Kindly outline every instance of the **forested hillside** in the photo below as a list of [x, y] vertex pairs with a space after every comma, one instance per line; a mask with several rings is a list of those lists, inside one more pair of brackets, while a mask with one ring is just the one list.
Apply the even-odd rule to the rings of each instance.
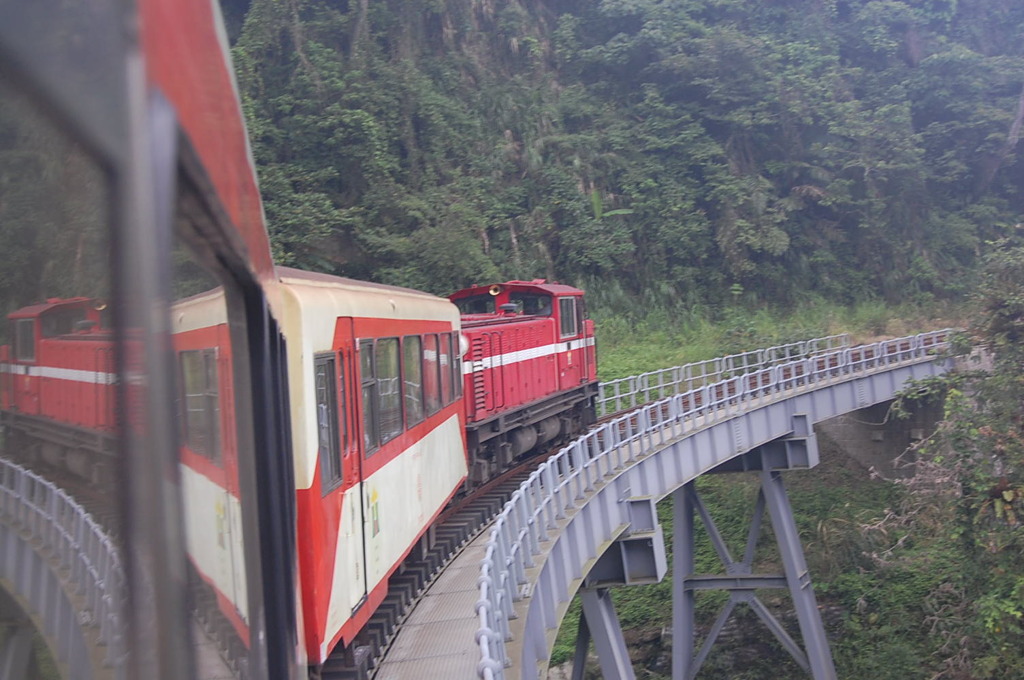
[[600, 279], [602, 300], [623, 308], [638, 302], [711, 305], [740, 290], [774, 302], [798, 301], [810, 292], [842, 303], [876, 296], [891, 301], [957, 295], [986, 241], [1003, 235], [1021, 221], [1024, 166], [1017, 155], [1024, 100], [1024, 2], [1007, 0], [223, 0], [277, 257], [281, 263], [442, 292], [476, 281], [540, 276], [583, 285]]

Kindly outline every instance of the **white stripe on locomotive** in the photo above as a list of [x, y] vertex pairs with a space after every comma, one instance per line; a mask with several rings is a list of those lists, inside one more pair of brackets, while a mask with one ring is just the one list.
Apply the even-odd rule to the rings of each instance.
[[474, 360], [466, 361], [463, 366], [463, 375], [468, 375], [478, 371], [490, 369], [499, 366], [507, 366], [516, 363], [544, 357], [566, 351], [571, 351], [594, 345], [595, 341], [593, 337], [561, 342], [538, 347], [515, 351]]

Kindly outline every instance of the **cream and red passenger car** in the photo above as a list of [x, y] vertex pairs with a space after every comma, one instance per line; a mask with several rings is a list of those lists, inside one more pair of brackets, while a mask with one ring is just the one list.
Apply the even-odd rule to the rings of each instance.
[[300, 577], [306, 646], [310, 664], [321, 663], [336, 644], [349, 644], [386, 595], [387, 580], [464, 481], [467, 470], [461, 400], [458, 311], [449, 301], [417, 291], [280, 268], [282, 326], [288, 346], [288, 372], [297, 500]]

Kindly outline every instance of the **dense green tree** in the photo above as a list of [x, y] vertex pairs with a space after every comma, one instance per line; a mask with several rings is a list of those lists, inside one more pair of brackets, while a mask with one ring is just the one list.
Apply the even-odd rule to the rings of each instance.
[[638, 300], [710, 305], [727, 300], [734, 284], [763, 301], [794, 302], [811, 293], [844, 302], [880, 296], [892, 301], [959, 295], [985, 243], [1021, 221], [1024, 166], [1016, 157], [1024, 106], [1024, 8], [1011, 0], [843, 0], [760, 2], [733, 0], [436, 0], [432, 2], [323, 0], [228, 1], [235, 56], [277, 258], [279, 262], [440, 291], [491, 278], [544, 276], [577, 283], [603, 281], [627, 310]]

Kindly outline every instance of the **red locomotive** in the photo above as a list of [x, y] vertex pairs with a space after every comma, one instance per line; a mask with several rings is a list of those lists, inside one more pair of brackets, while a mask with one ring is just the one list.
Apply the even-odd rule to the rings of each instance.
[[114, 398], [115, 369], [111, 334], [102, 303], [83, 297], [66, 299], [51, 298], [45, 302], [25, 307], [8, 315], [13, 345], [0, 347], [0, 422], [11, 437], [28, 436], [31, 443], [48, 462], [65, 466], [93, 481], [111, 473], [109, 456], [113, 454], [115, 421]]
[[595, 420], [594, 399], [598, 390], [593, 321], [586, 318], [583, 290], [538, 279], [467, 288], [449, 296], [461, 311], [464, 341], [464, 387], [471, 483], [482, 483], [522, 455], [563, 435], [578, 433]]

